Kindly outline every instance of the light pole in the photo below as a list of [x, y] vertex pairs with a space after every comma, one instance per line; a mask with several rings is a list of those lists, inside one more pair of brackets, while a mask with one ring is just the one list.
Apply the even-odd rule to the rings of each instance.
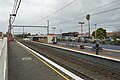
[[79, 22], [80, 25], [81, 23], [81, 35], [83, 33], [82, 24], [84, 24], [84, 22]]
[[90, 20], [89, 22], [90, 18], [90, 14], [89, 13], [86, 17], [86, 18], [88, 21], [88, 25], [89, 35], [89, 39], [90, 37]]

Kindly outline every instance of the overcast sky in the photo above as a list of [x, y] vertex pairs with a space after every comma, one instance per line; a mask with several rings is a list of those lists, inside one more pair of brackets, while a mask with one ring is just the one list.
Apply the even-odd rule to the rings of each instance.
[[[101, 8], [97, 8], [99, 7], [106, 4], [110, 3], [116, 0], [77, 0], [73, 3], [60, 11], [48, 17], [43, 20], [40, 20], [52, 13], [60, 9], [68, 4], [75, 0], [22, 0], [16, 19], [13, 25], [47, 25], [47, 20], [51, 21], [50, 22], [50, 32], [53, 33], [52, 27], [56, 27], [55, 33], [60, 33], [61, 28], [62, 30], [62, 32], [80, 32], [80, 24], [79, 26], [78, 22], [82, 21], [86, 24], [83, 25], [83, 30], [84, 32], [88, 32], [87, 21], [85, 17], [87, 14], [91, 14], [90, 15], [104, 11], [115, 8], [120, 7], [120, 0], [118, 0], [117, 1], [117, 2], [110, 4]], [[119, 27], [120, 21], [116, 21], [116, 20], [120, 20], [120, 9], [117, 9], [115, 10], [103, 13], [96, 15], [91, 16], [90, 23], [91, 21], [91, 32], [95, 30], [94, 24], [97, 24], [97, 28], [102, 27], [108, 31], [108, 32], [117, 30]], [[9, 15], [10, 14], [12, 13], [13, 3], [14, 5], [14, 0], [0, 0], [0, 31], [5, 32], [7, 31]], [[25, 28], [26, 33], [27, 32], [41, 34], [46, 33], [46, 29], [44, 28]], [[22, 28], [14, 28], [14, 32], [22, 32]], [[68, 21], [70, 22], [65, 22]], [[69, 21], [70, 20], [72, 21]], [[111, 22], [112, 21], [114, 22]]]

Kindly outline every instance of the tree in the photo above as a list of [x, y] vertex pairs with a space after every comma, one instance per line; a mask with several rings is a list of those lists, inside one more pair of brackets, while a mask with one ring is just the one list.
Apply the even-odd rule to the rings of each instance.
[[[107, 37], [106, 30], [102, 28], [99, 28], [96, 30], [96, 38], [101, 39], [106, 38]], [[95, 38], [95, 31], [93, 31], [92, 36], [94, 36]]]
[[29, 34], [28, 32], [28, 36], [31, 36], [30, 32]]
[[93, 31], [92, 36], [94, 36], [95, 39], [95, 31]]

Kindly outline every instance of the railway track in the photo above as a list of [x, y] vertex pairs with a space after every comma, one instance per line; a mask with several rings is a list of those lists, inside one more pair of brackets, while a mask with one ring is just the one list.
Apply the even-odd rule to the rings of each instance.
[[46, 57], [62, 66], [75, 74], [86, 80], [120, 80], [120, 72], [111, 68], [110, 67], [101, 65], [87, 60], [81, 59], [79, 58], [79, 54], [73, 52], [62, 50], [55, 48], [50, 47], [43, 45], [31, 42], [21, 41], [20, 42], [36, 51]]

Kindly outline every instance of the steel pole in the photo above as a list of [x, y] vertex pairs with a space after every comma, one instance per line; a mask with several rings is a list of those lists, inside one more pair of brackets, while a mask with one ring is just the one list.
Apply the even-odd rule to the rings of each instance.
[[89, 35], [89, 39], [90, 37], [90, 21], [88, 19], [88, 23]]
[[81, 35], [83, 32], [82, 27], [82, 23], [81, 26]]
[[48, 25], [47, 28], [47, 35], [49, 35], [49, 20], [47, 20]]
[[95, 26], [95, 40], [97, 38], [96, 33], [96, 23]]

